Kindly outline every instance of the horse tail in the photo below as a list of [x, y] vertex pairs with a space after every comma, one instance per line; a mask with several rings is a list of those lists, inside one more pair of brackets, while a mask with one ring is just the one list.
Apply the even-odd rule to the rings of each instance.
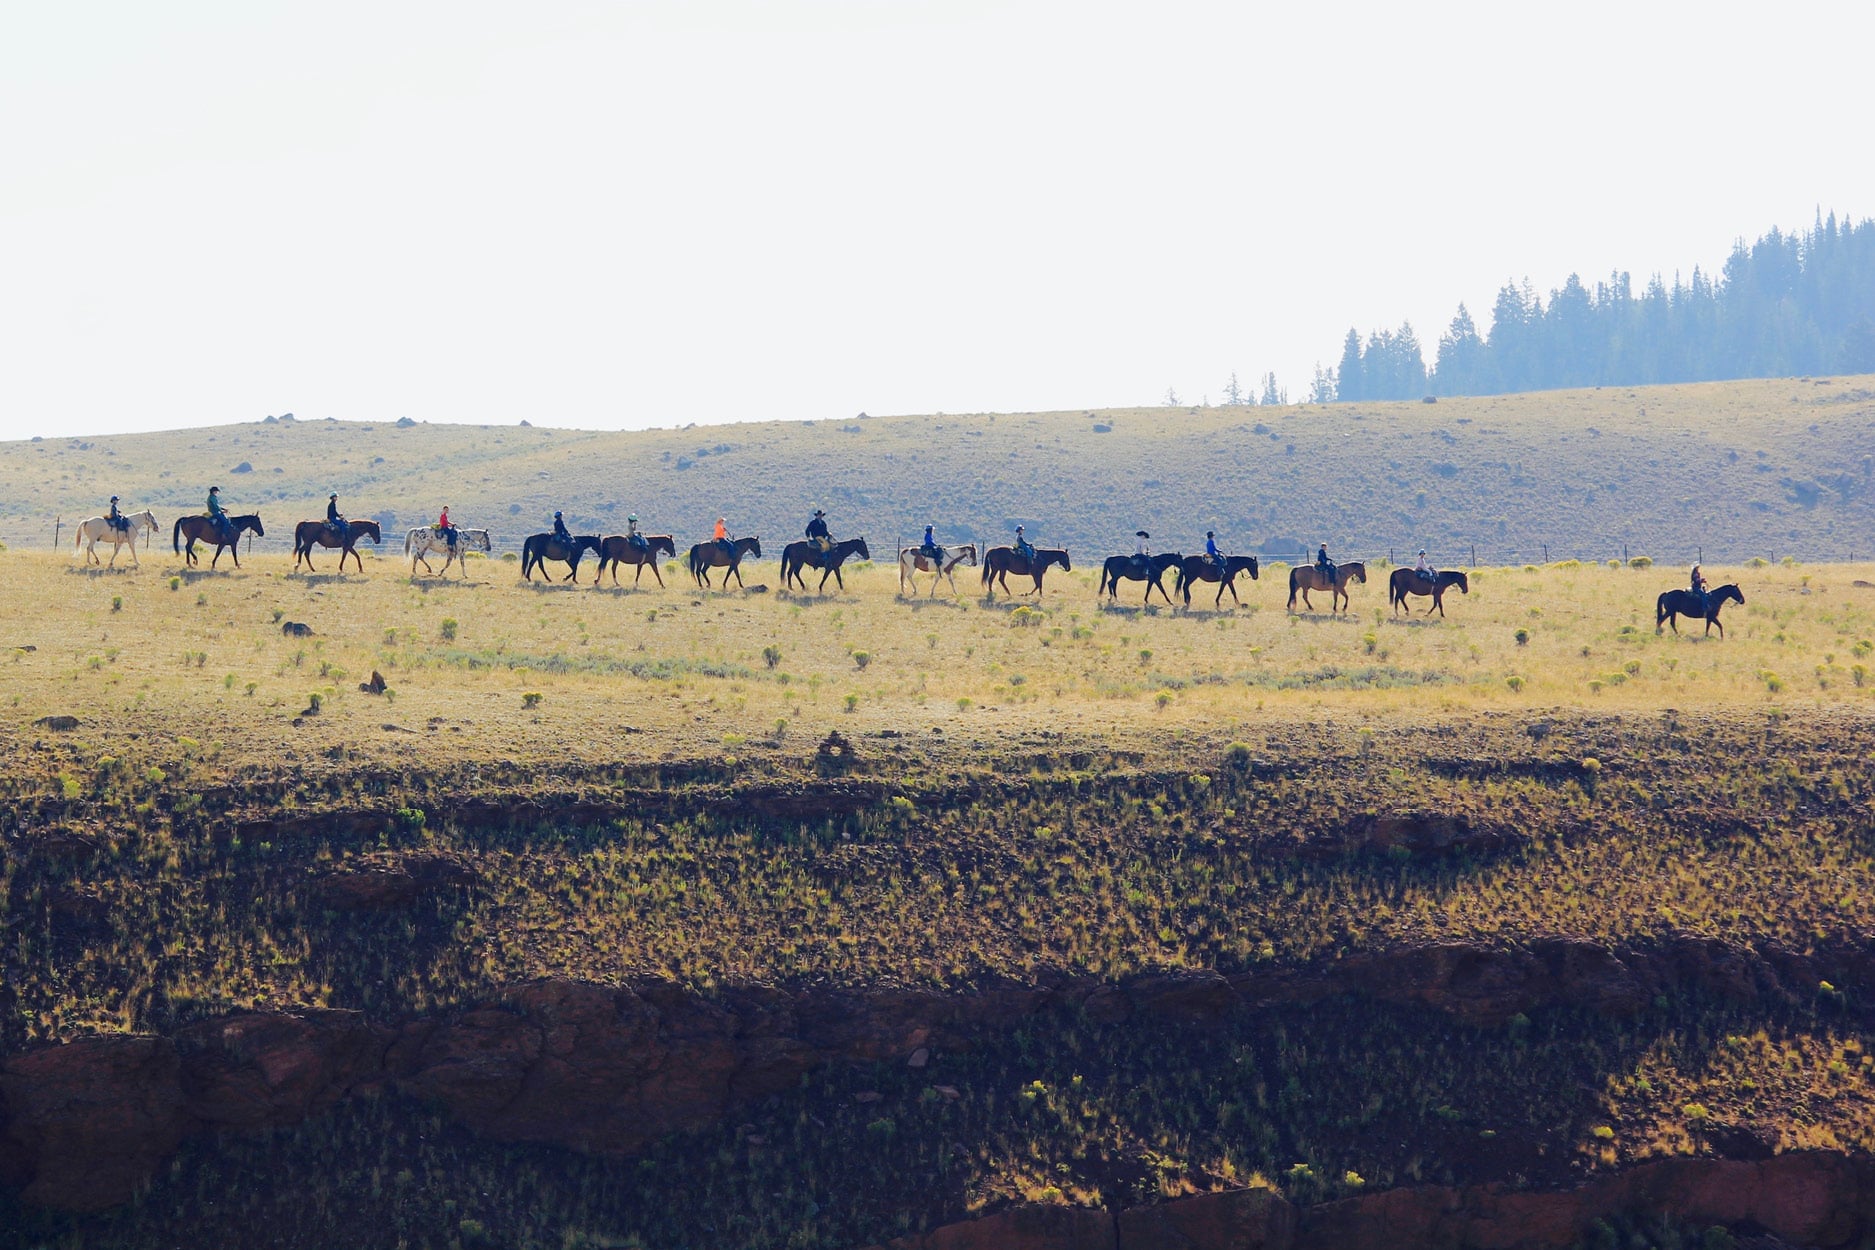
[[994, 561], [986, 556], [981, 565], [980, 572], [980, 580], [981, 584], [987, 587], [990, 582]]
[[1288, 607], [1293, 609], [1297, 598], [1300, 568], [1291, 568], [1289, 576], [1289, 588]]
[[407, 532], [405, 546], [404, 550], [406, 557], [410, 557], [417, 531], [412, 530]]
[[172, 547], [174, 552], [179, 554], [181, 550], [180, 541], [180, 535], [183, 525], [184, 517], [179, 517], [174, 524], [172, 532]]

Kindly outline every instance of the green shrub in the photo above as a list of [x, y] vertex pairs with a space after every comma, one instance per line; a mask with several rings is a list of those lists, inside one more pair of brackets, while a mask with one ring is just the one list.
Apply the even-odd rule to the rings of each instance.
[[1515, 643], [1519, 646], [1526, 646], [1530, 638], [1530, 631], [1526, 628], [1518, 628], [1514, 634]]
[[524, 708], [529, 709], [537, 708], [540, 704], [543, 697], [540, 692], [524, 692], [522, 696], [522, 700]]
[[454, 617], [443, 618], [440, 627], [440, 634], [442, 639], [446, 641], [452, 641], [457, 638], [459, 623]]

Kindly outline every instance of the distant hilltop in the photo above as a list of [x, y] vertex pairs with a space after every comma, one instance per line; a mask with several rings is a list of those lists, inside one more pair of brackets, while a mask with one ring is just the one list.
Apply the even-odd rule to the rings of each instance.
[[346, 512], [398, 530], [430, 522], [445, 503], [458, 523], [491, 528], [497, 551], [513, 550], [562, 508], [576, 532], [619, 533], [634, 512], [647, 529], [697, 541], [721, 514], [736, 533], [797, 537], [815, 506], [827, 510], [835, 535], [865, 535], [882, 550], [934, 523], [940, 540], [1006, 542], [1019, 523], [1038, 541], [1068, 547], [1077, 559], [1130, 550], [1135, 529], [1149, 530], [1153, 550], [1200, 550], [1209, 529], [1227, 550], [1295, 557], [1324, 541], [1338, 558], [1375, 558], [1427, 549], [1436, 561], [1497, 563], [1646, 554], [1665, 561], [1869, 557], [1875, 544], [1875, 377], [1861, 375], [1597, 389], [1409, 402], [1085, 410], [1053, 413], [866, 417], [621, 432], [555, 429], [543, 414], [503, 427], [294, 419], [290, 412], [245, 426], [0, 443], [0, 541], [21, 548], [50, 548], [55, 524], [102, 513], [112, 493], [170, 523], [179, 512], [200, 511], [208, 486], [219, 485], [234, 510], [261, 512], [270, 530], [256, 549], [284, 548], [292, 520], [322, 516], [326, 494], [337, 491]]

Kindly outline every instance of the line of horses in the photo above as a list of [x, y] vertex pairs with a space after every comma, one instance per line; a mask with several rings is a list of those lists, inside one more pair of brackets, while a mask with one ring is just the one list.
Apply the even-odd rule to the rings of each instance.
[[[1042, 594], [1045, 575], [1052, 567], [1072, 572], [1068, 550], [997, 546], [982, 550], [972, 543], [940, 548], [936, 557], [922, 547], [899, 548], [900, 593], [918, 594], [918, 576], [930, 574], [929, 598], [945, 582], [956, 595], [955, 569], [978, 566], [985, 595]], [[1241, 605], [1234, 583], [1242, 574], [1258, 581], [1261, 569], [1255, 556], [1226, 556], [1221, 565], [1207, 556], [1166, 552], [1146, 557], [1115, 555], [1104, 560], [1096, 594], [1117, 603], [1120, 581], [1146, 582], [1142, 603], [1149, 604], [1155, 589], [1170, 606], [1175, 592], [1189, 609], [1194, 585], [1215, 584], [1214, 604], [1219, 608], [1226, 591]], [[536, 570], [549, 580], [547, 560], [569, 566], [562, 580], [577, 583], [580, 563], [588, 552], [598, 557], [594, 586], [609, 572], [616, 588], [620, 566], [632, 565], [634, 587], [648, 568], [663, 589], [659, 558], [678, 556], [672, 535], [571, 535], [569, 541], [549, 532], [530, 535], [521, 546], [521, 574], [530, 583]], [[872, 560], [867, 540], [862, 536], [826, 546], [805, 539], [787, 544], [780, 555], [783, 588], [807, 590], [806, 570], [820, 570], [817, 594], [831, 577], [843, 591], [842, 564], [851, 559]], [[214, 547], [209, 568], [215, 568], [224, 549], [239, 569], [238, 539], [246, 532], [265, 537], [259, 514], [230, 515], [223, 526], [204, 514], [181, 516], [172, 527], [172, 548], [194, 568], [197, 542]], [[468, 552], [491, 553], [493, 544], [487, 529], [458, 528], [449, 536], [430, 525], [408, 530], [403, 548], [413, 567], [437, 575], [429, 557], [442, 554], [441, 576], [456, 566], [465, 577]], [[1314, 611], [1310, 591], [1328, 591], [1333, 614], [1351, 609], [1350, 585], [1367, 583], [1365, 562], [1349, 561], [1325, 569], [1306, 563], [1289, 569], [1287, 610]], [[323, 520], [307, 520], [294, 527], [294, 568], [317, 572], [312, 560], [314, 548], [340, 549], [340, 572], [348, 555], [362, 573], [362, 560], [354, 545], [363, 538], [382, 544], [381, 525], [371, 520], [350, 521], [341, 533]], [[1469, 577], [1464, 571], [1397, 568], [1388, 575], [1389, 607], [1410, 614], [1409, 595], [1432, 599], [1425, 612], [1445, 616], [1444, 594], [1452, 588], [1469, 595]], [[742, 588], [741, 562], [763, 556], [760, 537], [746, 536], [726, 542], [711, 540], [690, 546], [686, 567], [699, 588], [714, 589], [713, 571], [721, 569], [724, 589], [732, 576]], [[1727, 602], [1746, 602], [1737, 584], [1726, 584], [1701, 597], [1685, 589], [1662, 592], [1656, 603], [1656, 633], [1674, 629], [1681, 615], [1725, 634], [1719, 614]], [[154, 515], [148, 510], [126, 515], [121, 527], [100, 516], [86, 519], [75, 526], [75, 546], [84, 545], [87, 564], [104, 564], [95, 551], [99, 541], [113, 542], [108, 568], [126, 544], [136, 565], [136, 537], [161, 532]], [[1008, 577], [1033, 579], [1029, 590], [1011, 591]], [[1167, 572], [1175, 574], [1172, 592], [1162, 583]]]

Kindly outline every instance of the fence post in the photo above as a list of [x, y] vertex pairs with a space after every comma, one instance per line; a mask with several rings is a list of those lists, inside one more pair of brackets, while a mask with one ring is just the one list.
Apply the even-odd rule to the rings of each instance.
[[1549, 549], [1547, 543], [1542, 543], [1544, 563], [1547, 564], [1550, 562]]
[[1471, 563], [1474, 570], [1477, 566], [1477, 556], [1475, 544], [1471, 546]]
[[55, 517], [55, 534], [52, 549], [57, 552], [59, 546], [59, 538], [62, 527], [62, 515]]

